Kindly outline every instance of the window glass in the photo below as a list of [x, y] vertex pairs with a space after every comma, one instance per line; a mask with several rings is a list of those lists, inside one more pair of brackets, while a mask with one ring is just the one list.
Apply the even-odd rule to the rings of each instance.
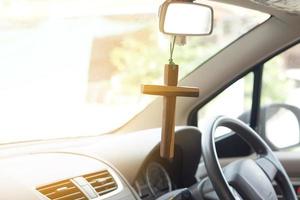
[[276, 147], [281, 148], [299, 144], [300, 140], [299, 124], [300, 116], [300, 53], [300, 45], [298, 44], [273, 58], [264, 65], [262, 91], [261, 102], [260, 131]]
[[[0, 131], [0, 143], [31, 140], [92, 135], [110, 132], [128, 122], [132, 117], [143, 109], [154, 97], [140, 94], [140, 84], [162, 83], [164, 63], [168, 62], [170, 38], [159, 33], [157, 15], [161, 1], [153, 0], [111, 0], [107, 1], [95, 0], [5, 0], [0, 2]], [[215, 28], [212, 36], [187, 38], [187, 45], [175, 48], [174, 61], [181, 66], [179, 74], [180, 79], [191, 72], [203, 62], [244, 33], [267, 19], [269, 15], [234, 6], [206, 1], [200, 1], [213, 6], [215, 13]]]
[[[253, 83], [253, 73], [251, 72], [243, 78], [239, 80], [230, 86], [203, 107], [198, 111], [198, 126], [200, 130], [204, 130], [207, 125], [209, 120], [221, 115], [230, 117], [234, 118], [238, 118], [245, 122], [249, 124], [250, 116], [250, 112], [252, 103]], [[218, 128], [216, 134], [216, 138], [230, 132], [230, 130], [226, 128]]]

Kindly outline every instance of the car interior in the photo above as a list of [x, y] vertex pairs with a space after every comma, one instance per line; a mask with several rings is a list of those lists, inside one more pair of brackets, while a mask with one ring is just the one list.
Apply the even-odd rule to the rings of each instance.
[[[48, 0], [0, 0], [0, 192], [1, 200], [89, 200], [215, 200], [219, 199], [230, 200], [248, 199], [259, 200], [300, 200], [300, 1], [296, 0], [144, 0], [104, 1], [64, 0], [60, 1]], [[176, 69], [176, 74], [170, 71]]]

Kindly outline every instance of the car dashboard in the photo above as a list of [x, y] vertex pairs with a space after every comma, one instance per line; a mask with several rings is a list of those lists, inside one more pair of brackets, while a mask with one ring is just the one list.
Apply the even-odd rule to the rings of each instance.
[[67, 200], [71, 199], [82, 200], [92, 199], [125, 200], [137, 199], [150, 200], [155, 199], [164, 194], [177, 188], [187, 187], [193, 184], [196, 180], [194, 176], [201, 156], [200, 146], [201, 140], [201, 135], [197, 128], [187, 127], [177, 129], [175, 140], [175, 157], [171, 160], [166, 160], [159, 157], [159, 149], [160, 129], [154, 129], [133, 133], [118, 135], [107, 135], [81, 139], [55, 141], [42, 143], [18, 145], [18, 151], [15, 146], [5, 148], [1, 146], [0, 161], [1, 170], [0, 172], [1, 196], [6, 199], [26, 199], [31, 200], [40, 199]]
[[[204, 165], [201, 161], [201, 133], [196, 127], [178, 127], [175, 133], [175, 155], [172, 161], [160, 158], [160, 129], [150, 129], [132, 133], [122, 134], [109, 134], [92, 137], [67, 139], [6, 145], [0, 146], [0, 171], [1, 199], [52, 200], [137, 200], [153, 200], [171, 191], [191, 186], [205, 176], [206, 172]], [[219, 157], [223, 159], [222, 165], [232, 161], [234, 157], [251, 155], [251, 148], [235, 134], [216, 140], [216, 147]], [[298, 193], [298, 182], [293, 181], [295, 189]], [[280, 191], [277, 196], [280, 200]], [[288, 169], [290, 165], [285, 165]]]
[[133, 192], [119, 172], [103, 161], [90, 157], [78, 154], [64, 153], [38, 153], [24, 156], [5, 159], [1, 161], [1, 186], [4, 186], [5, 190], [2, 190], [1, 195], [7, 199], [61, 199], [75, 199], [79, 200], [96, 199], [136, 199], [135, 193]]

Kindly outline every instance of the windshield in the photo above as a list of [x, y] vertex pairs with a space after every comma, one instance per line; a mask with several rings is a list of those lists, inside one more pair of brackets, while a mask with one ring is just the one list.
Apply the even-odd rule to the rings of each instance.
[[[153, 97], [140, 94], [140, 84], [162, 83], [163, 66], [168, 61], [169, 47], [169, 38], [159, 33], [157, 12], [161, 1], [153, 0], [124, 0], [120, 1], [112, 0], [108, 1], [90, 0], [0, 0], [0, 143], [42, 139], [93, 135], [109, 132], [123, 125], [152, 101]], [[175, 48], [174, 61], [180, 65], [180, 78], [186, 75], [226, 45], [258, 24], [266, 20], [268, 16], [254, 11], [217, 3], [208, 3], [215, 8], [215, 28], [212, 36], [187, 38], [187, 45]]]

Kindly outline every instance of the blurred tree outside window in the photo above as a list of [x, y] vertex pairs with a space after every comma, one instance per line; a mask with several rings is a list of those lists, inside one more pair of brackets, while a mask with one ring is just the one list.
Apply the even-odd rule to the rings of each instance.
[[[112, 71], [109, 77], [105, 80], [101, 78], [96, 79], [95, 76], [97, 76], [107, 69], [101, 65], [91, 65], [90, 73], [90, 77], [88, 98], [89, 102], [99, 103], [116, 107], [122, 106], [128, 109], [125, 113], [132, 115], [149, 103], [154, 97], [143, 95], [140, 92], [140, 85], [144, 83], [151, 84], [158, 84], [163, 82], [163, 70], [164, 64], [168, 62], [169, 52], [169, 44], [170, 38], [159, 33], [157, 19], [153, 16], [136, 16], [133, 20], [133, 16], [126, 18], [120, 16], [119, 18], [115, 17], [110, 19], [122, 23], [128, 23], [149, 22], [140, 29], [127, 34], [122, 35], [111, 49], [108, 62]], [[254, 11], [229, 5], [207, 1], [199, 1], [199, 3], [209, 4], [214, 8], [215, 14], [213, 35], [201, 37], [188, 37], [186, 46], [175, 46], [174, 61], [180, 66], [179, 70], [179, 78], [182, 78], [199, 66], [205, 61], [241, 35], [266, 20], [270, 16]], [[98, 43], [99, 48], [104, 47], [100, 40]], [[138, 110], [136, 105], [142, 105]], [[128, 121], [128, 115], [124, 118]], [[96, 50], [94, 55], [97, 56]], [[98, 44], [94, 43], [95, 47]]]
[[[162, 1], [144, 0], [101, 1], [97, 0], [45, 0], [41, 1], [27, 0], [0, 0], [0, 111], [0, 132], [0, 143], [41, 139], [94, 135], [110, 132], [126, 123], [136, 114], [142, 110], [152, 101], [153, 97], [140, 94], [140, 84], [162, 83], [163, 65], [168, 62], [169, 50], [169, 37], [162, 35], [158, 30], [158, 9]], [[205, 37], [187, 37], [187, 45], [175, 49], [174, 60], [180, 67], [180, 78], [184, 77], [231, 42], [257, 25], [265, 21], [269, 15], [246, 9], [225, 4], [202, 0], [198, 2], [210, 4], [215, 9], [214, 30], [212, 35]]]

